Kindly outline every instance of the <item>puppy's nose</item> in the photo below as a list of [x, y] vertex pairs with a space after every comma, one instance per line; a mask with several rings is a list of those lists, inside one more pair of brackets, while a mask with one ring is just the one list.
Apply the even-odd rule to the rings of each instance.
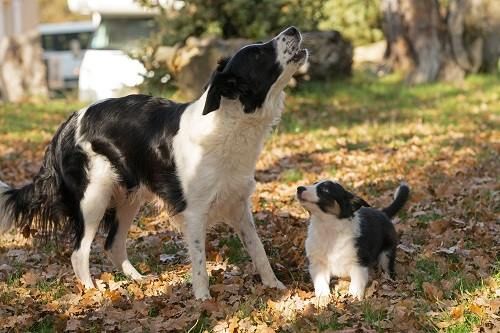
[[299, 186], [297, 189], [297, 193], [300, 195], [302, 192], [306, 191], [306, 187], [302, 186]]
[[297, 28], [293, 26], [292, 26], [288, 28], [283, 32], [284, 35], [291, 36], [296, 36], [300, 34]]

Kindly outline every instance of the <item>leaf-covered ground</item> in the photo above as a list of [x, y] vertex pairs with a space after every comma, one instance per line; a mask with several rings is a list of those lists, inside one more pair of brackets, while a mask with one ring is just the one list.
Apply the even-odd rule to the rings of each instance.
[[[351, 80], [338, 83], [309, 83], [290, 93], [282, 122], [270, 138], [258, 163], [257, 190], [253, 198], [256, 225], [276, 273], [289, 288], [286, 292], [264, 289], [239, 241], [226, 226], [219, 226], [210, 232], [207, 242], [212, 300], [201, 303], [192, 299], [189, 263], [180, 235], [169, 226], [167, 217], [147, 206], [130, 232], [129, 251], [132, 262], [150, 278], [134, 283], [115, 271], [103, 252], [103, 235], [97, 237], [91, 257], [91, 270], [99, 289], [84, 292], [74, 278], [69, 259], [71, 249], [63, 244], [47, 243], [37, 245], [30, 239], [11, 233], [0, 237], [0, 331], [21, 332], [83, 331], [88, 332], [161, 332], [165, 331], [214, 332], [429, 332], [498, 332], [500, 328], [500, 198], [499, 194], [500, 146], [500, 78], [475, 76], [457, 85], [438, 84], [407, 88], [394, 77], [379, 79], [357, 74]], [[333, 298], [326, 308], [316, 307], [303, 250], [308, 216], [294, 199], [295, 187], [325, 178], [335, 178], [376, 206], [387, 205], [400, 179], [406, 180], [412, 188], [411, 201], [399, 216], [397, 225], [400, 241], [397, 257], [397, 280], [391, 281], [375, 274], [364, 301], [354, 301], [346, 295], [347, 281], [332, 281]], [[42, 105], [0, 105], [0, 179], [14, 185], [23, 185], [37, 172], [46, 145], [60, 122], [80, 105], [57, 101]]]

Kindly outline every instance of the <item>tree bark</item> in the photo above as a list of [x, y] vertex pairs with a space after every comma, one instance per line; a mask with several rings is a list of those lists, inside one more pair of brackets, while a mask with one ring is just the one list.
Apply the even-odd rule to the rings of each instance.
[[[499, 70], [497, 65], [500, 53], [498, 38], [500, 32], [499, 15], [500, 7], [495, 0], [449, 0], [446, 7], [438, 0], [381, 0], [381, 6], [383, 25], [383, 30], [387, 40], [386, 61], [390, 68], [400, 70], [407, 73], [407, 79], [409, 83], [421, 83], [439, 80], [455, 81], [461, 79], [468, 73], [476, 73], [481, 69], [491, 71]], [[497, 35], [497, 41], [490, 37]]]
[[21, 36], [13, 37], [7, 37], [0, 40], [0, 99], [11, 102], [20, 102], [31, 96], [46, 98], [48, 94], [46, 79], [46, 70], [43, 61], [43, 55], [38, 36], [36, 32], [30, 32]]

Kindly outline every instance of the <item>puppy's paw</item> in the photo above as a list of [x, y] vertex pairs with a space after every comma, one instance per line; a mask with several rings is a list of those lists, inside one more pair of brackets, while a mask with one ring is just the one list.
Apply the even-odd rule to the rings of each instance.
[[325, 285], [320, 284], [316, 284], [314, 290], [315, 288], [315, 296], [318, 297], [329, 297], [330, 295], [330, 289], [328, 284], [323, 284]]
[[356, 299], [361, 301], [362, 299], [363, 301], [365, 291], [364, 288], [362, 288], [358, 286], [356, 286], [351, 283], [349, 287], [349, 294], [355, 298]]
[[331, 299], [329, 294], [327, 295], [315, 296], [314, 300], [313, 301], [315, 305], [319, 308], [323, 308], [327, 306], [330, 302]]

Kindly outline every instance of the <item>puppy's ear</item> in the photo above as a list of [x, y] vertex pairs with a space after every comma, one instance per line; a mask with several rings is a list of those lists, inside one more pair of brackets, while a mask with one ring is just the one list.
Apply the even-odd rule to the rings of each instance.
[[360, 197], [355, 195], [349, 191], [345, 191], [345, 194], [341, 200], [339, 200], [340, 212], [339, 217], [344, 218], [351, 217], [354, 213], [356, 211], [362, 207], [371, 207], [368, 203]]
[[[336, 201], [338, 202], [340, 209], [340, 211], [338, 215], [339, 218], [348, 218], [352, 216], [354, 211], [353, 210], [350, 197], [345, 197]], [[348, 192], [347, 192], [347, 193], [351, 194]]]
[[356, 211], [362, 207], [370, 207], [370, 206], [365, 200], [358, 196], [351, 194], [353, 196], [351, 200], [350, 199], [353, 212]]
[[214, 76], [208, 90], [205, 105], [202, 114], [205, 115], [213, 111], [217, 110], [220, 106], [221, 98], [224, 97], [230, 99], [235, 99], [239, 96], [237, 79], [233, 75], [221, 72], [217, 72]]

